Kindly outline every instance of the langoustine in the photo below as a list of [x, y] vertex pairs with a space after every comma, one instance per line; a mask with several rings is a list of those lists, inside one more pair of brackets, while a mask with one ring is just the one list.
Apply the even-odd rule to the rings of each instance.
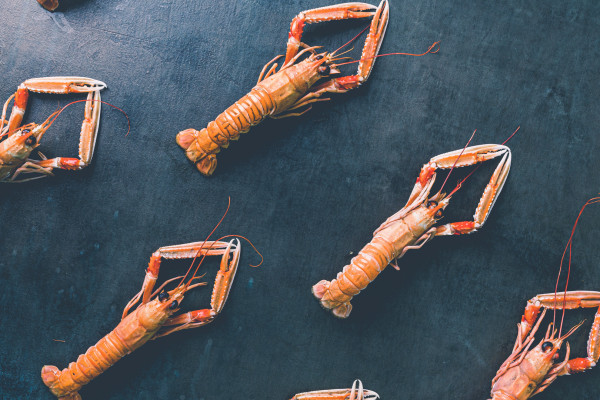
[[[121, 321], [116, 328], [91, 347], [74, 362], [61, 371], [57, 367], [49, 365], [44, 366], [41, 372], [42, 380], [56, 397], [62, 400], [80, 400], [79, 390], [123, 357], [149, 341], [180, 330], [200, 327], [212, 322], [222, 310], [227, 299], [238, 267], [241, 248], [239, 240], [235, 239], [230, 242], [208, 241], [162, 247], [153, 253], [148, 266], [142, 288], [125, 307]], [[211, 299], [211, 308], [191, 311], [175, 316], [186, 292], [196, 287], [206, 285], [206, 282], [194, 283], [199, 265], [189, 279], [185, 281], [193, 265], [185, 276], [169, 279], [156, 290], [153, 290], [158, 277], [162, 259], [177, 259], [203, 257], [222, 254], [220, 268], [216, 277]], [[181, 279], [178, 285], [172, 290], [163, 290], [167, 284], [177, 279]], [[138, 303], [137, 307], [131, 310]]]
[[[381, 273], [394, 260], [404, 255], [406, 251], [420, 248], [434, 237], [444, 235], [458, 235], [472, 233], [483, 226], [507, 178], [511, 163], [510, 149], [504, 145], [489, 144], [469, 147], [440, 155], [433, 158], [423, 167], [407, 203], [404, 207], [385, 221], [374, 233], [373, 238], [332, 281], [322, 280], [313, 286], [312, 291], [314, 295], [325, 309], [331, 310], [336, 317], [347, 318], [353, 308], [349, 301], [361, 291]], [[500, 157], [501, 159], [483, 193], [474, 215], [474, 220], [449, 223], [439, 226], [434, 226], [443, 216], [443, 212], [448, 205], [452, 196], [460, 187], [462, 182], [447, 195], [441, 191], [430, 197], [431, 189], [435, 181], [437, 169], [447, 169], [472, 165]]]
[[[383, 0], [378, 7], [365, 3], [356, 2], [346, 3], [303, 11], [294, 18], [291, 25], [285, 58], [280, 70], [276, 72], [278, 56], [265, 65], [254, 88], [222, 113], [202, 130], [186, 129], [177, 134], [177, 142], [186, 152], [187, 158], [194, 163], [199, 171], [206, 176], [212, 175], [217, 165], [216, 154], [223, 148], [228, 148], [230, 140], [237, 140], [244, 133], [267, 117], [280, 118], [301, 115], [311, 109], [313, 103], [330, 99], [321, 97], [330, 93], [344, 93], [358, 87], [368, 79], [372, 70], [383, 39], [389, 18], [389, 5], [387, 0]], [[331, 52], [317, 52], [320, 46], [308, 46], [300, 41], [305, 24], [336, 20], [365, 18], [372, 17], [370, 28], [358, 65], [357, 74], [333, 78], [332, 75], [339, 74], [338, 61], [345, 59], [337, 53], [341, 48]], [[425, 54], [394, 53], [417, 56], [430, 53], [437, 43], [434, 43]], [[307, 53], [311, 55], [299, 62], [299, 58]]]
[[[53, 169], [74, 170], [79, 170], [90, 164], [93, 155], [99, 124], [101, 105], [100, 91], [106, 87], [105, 83], [90, 78], [65, 76], [67, 77], [50, 77], [30, 79], [22, 83], [14, 94], [5, 102], [0, 120], [0, 182], [23, 182], [52, 175]], [[38, 147], [43, 136], [59, 114], [60, 110], [53, 113], [41, 124], [30, 123], [21, 126], [28, 102], [29, 92], [55, 94], [88, 93], [80, 135], [78, 158], [70, 157], [55, 157], [47, 160], [40, 152], [41, 160], [30, 159], [31, 152]], [[8, 121], [6, 115], [9, 102], [14, 99], [14, 103]], [[23, 179], [18, 178], [22, 173], [31, 177]]]

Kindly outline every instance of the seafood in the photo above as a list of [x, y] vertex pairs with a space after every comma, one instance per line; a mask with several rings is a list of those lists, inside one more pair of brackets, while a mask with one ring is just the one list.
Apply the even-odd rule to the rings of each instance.
[[[53, 394], [62, 400], [76, 400], [82, 397], [77, 393], [82, 387], [107, 369], [120, 359], [150, 340], [181, 330], [199, 327], [211, 323], [222, 310], [229, 294], [238, 265], [241, 250], [240, 241], [234, 238], [231, 242], [215, 241], [198, 242], [172, 246], [162, 247], [152, 254], [146, 273], [142, 288], [125, 307], [122, 319], [115, 329], [90, 348], [74, 362], [61, 371], [57, 367], [47, 365], [42, 368], [41, 374], [43, 382], [48, 386]], [[186, 292], [196, 287], [206, 285], [206, 282], [194, 283], [199, 265], [189, 279], [185, 280], [192, 268], [193, 262], [185, 276], [176, 277], [168, 280], [155, 291], [154, 286], [157, 280], [162, 259], [179, 259], [211, 256], [222, 255], [220, 269], [217, 274], [211, 298], [211, 308], [191, 311], [175, 316]], [[180, 278], [178, 285], [172, 290], [167, 291], [163, 288], [171, 282]], [[137, 308], [131, 309], [139, 302]]]
[[[279, 71], [276, 72], [278, 56], [266, 64], [261, 72], [256, 86], [247, 94], [227, 109], [202, 130], [186, 129], [177, 134], [176, 141], [186, 152], [187, 158], [194, 163], [199, 171], [206, 176], [212, 175], [217, 165], [216, 154], [223, 148], [227, 148], [231, 140], [237, 140], [244, 133], [267, 117], [280, 118], [300, 115], [309, 110], [314, 102], [329, 100], [320, 96], [330, 93], [344, 93], [359, 86], [368, 79], [383, 39], [389, 16], [389, 6], [387, 0], [383, 0], [378, 8], [369, 4], [356, 2], [318, 8], [302, 12], [292, 20], [285, 59]], [[356, 75], [331, 78], [331, 75], [340, 73], [335, 63], [344, 58], [339, 57], [338, 51], [316, 53], [320, 46], [309, 47], [300, 41], [305, 24], [316, 23], [325, 21], [362, 18], [373, 17], [369, 32], [364, 46]], [[306, 52], [311, 54], [305, 60], [298, 61]], [[328, 79], [316, 86], [322, 79]]]
[[[595, 366], [600, 356], [600, 292], [592, 291], [567, 291], [570, 272], [573, 235], [583, 211], [588, 205], [600, 202], [600, 196], [589, 200], [584, 204], [576, 220], [562, 257], [555, 292], [536, 296], [527, 302], [524, 313], [518, 326], [517, 338], [511, 354], [501, 366], [492, 381], [491, 400], [526, 400], [543, 391], [559, 376], [583, 372]], [[564, 340], [582, 325], [583, 321], [569, 330], [566, 334], [562, 336], [562, 328], [565, 310], [580, 308], [597, 308], [589, 335], [587, 347], [587, 356], [570, 359], [570, 345]], [[548, 309], [554, 311], [553, 321], [549, 326], [543, 339], [532, 348], [536, 334]], [[567, 251], [569, 252], [568, 271], [564, 292], [557, 294], [559, 280]], [[557, 332], [556, 325], [556, 310], [563, 310], [560, 326]], [[566, 343], [565, 356], [561, 362], [559, 352], [564, 342]]]
[[[385, 221], [374, 233], [373, 238], [332, 281], [322, 280], [312, 287], [312, 292], [325, 309], [330, 309], [335, 316], [346, 319], [353, 308], [349, 301], [379, 275], [387, 265], [397, 258], [402, 257], [409, 249], [418, 249], [434, 237], [442, 235], [456, 235], [472, 233], [483, 226], [507, 178], [511, 163], [511, 153], [507, 146], [495, 144], [488, 144], [470, 147], [436, 156], [423, 166], [407, 203], [404, 207]], [[430, 192], [436, 177], [436, 170], [474, 165], [498, 157], [502, 157], [483, 193], [474, 215], [474, 220], [449, 223], [439, 226], [434, 226], [442, 217], [443, 212], [448, 205], [452, 196], [460, 187], [464, 180], [448, 195], [440, 191], [431, 197]], [[394, 268], [399, 269], [397, 265], [393, 264]]]
[[54, 11], [59, 5], [58, 0], [37, 0], [40, 5], [46, 9], [50, 11]]
[[[83, 77], [47, 77], [27, 80], [20, 85], [15, 93], [5, 102], [0, 123], [0, 182], [23, 182], [52, 175], [53, 169], [76, 170], [84, 168], [91, 162], [99, 126], [99, 118], [101, 109], [100, 92], [107, 85], [100, 81]], [[34, 160], [29, 158], [32, 151], [38, 147], [43, 136], [59, 114], [60, 110], [53, 113], [41, 124], [31, 123], [21, 126], [28, 100], [29, 92], [58, 94], [81, 93], [88, 93], [80, 135], [79, 152], [79, 158], [56, 157], [48, 160], [40, 153], [42, 160]], [[13, 107], [8, 122], [5, 118], [8, 105], [14, 99]], [[33, 174], [38, 176], [17, 180], [20, 174]]]
[[564, 335], [557, 334], [557, 330], [550, 325], [543, 339], [535, 347], [531, 348], [535, 339], [535, 335], [547, 310], [585, 308], [600, 307], [600, 293], [593, 291], [566, 291], [564, 303], [562, 293], [557, 302], [555, 293], [538, 295], [528, 301], [522, 320], [518, 325], [518, 335], [512, 352], [508, 359], [503, 363], [492, 382], [491, 400], [525, 400], [545, 390], [558, 376], [571, 374], [585, 371], [595, 366], [600, 356], [600, 308], [596, 312], [589, 337], [587, 349], [587, 357], [570, 359], [570, 348], [567, 341], [564, 361], [559, 361], [559, 351], [566, 338], [572, 334], [581, 324], [577, 325]]
[[361, 380], [355, 380], [351, 389], [339, 389], [316, 391], [301, 393], [294, 396], [291, 400], [374, 400], [379, 398], [378, 394], [372, 391], [364, 389]]

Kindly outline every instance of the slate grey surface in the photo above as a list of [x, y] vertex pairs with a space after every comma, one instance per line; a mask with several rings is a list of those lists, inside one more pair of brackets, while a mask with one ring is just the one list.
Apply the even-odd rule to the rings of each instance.
[[[287, 399], [297, 392], [349, 386], [356, 377], [384, 399], [486, 399], [496, 370], [510, 352], [527, 298], [553, 290], [560, 256], [580, 206], [600, 189], [598, 118], [600, 4], [594, 1], [492, 2], [420, 0], [416, 2], [392, 0], [388, 30], [381, 52], [419, 52], [441, 39], [440, 53], [420, 58], [396, 56], [379, 59], [368, 83], [351, 93], [336, 96], [299, 118], [264, 122], [220, 154], [216, 173], [209, 180], [198, 173], [173, 140], [178, 130], [205, 125], [253, 86], [265, 62], [284, 51], [289, 23], [299, 11], [332, 3], [314, 0], [282, 1], [62, 1], [62, 9], [51, 15], [32, 1], [4, 1], [0, 18], [0, 97], [5, 100], [24, 79], [53, 75], [83, 75], [108, 82], [102, 99], [124, 109], [132, 122], [129, 136], [124, 115], [104, 105], [93, 165], [80, 172], [58, 172], [54, 178], [18, 185], [0, 185], [0, 304], [0, 398], [5, 399], [52, 399], [38, 374], [45, 363], [63, 368], [117, 325], [126, 302], [140, 289], [149, 255], [160, 246], [202, 240], [221, 216], [231, 195], [231, 209], [217, 234], [245, 234], [263, 252], [266, 261], [258, 270], [247, 266], [259, 259], [246, 244], [234, 287], [222, 315], [211, 325], [153, 341], [121, 361], [81, 391], [83, 399]], [[420, 168], [432, 156], [462, 147], [473, 130], [479, 130], [472, 144], [503, 142], [520, 125], [521, 129], [511, 142], [514, 163], [506, 185], [484, 229], [470, 236], [439, 238], [400, 260], [401, 272], [388, 269], [353, 301], [354, 311], [348, 320], [337, 320], [321, 309], [309, 290], [316, 281], [332, 278], [371, 237], [372, 230], [405, 204]], [[598, 206], [585, 212], [575, 239], [570, 289], [600, 290]], [[83, 107], [80, 103], [64, 111], [39, 147], [47, 156], [75, 155]], [[578, 376], [560, 377], [538, 400], [600, 398], [599, 368]], [[446, 221], [470, 218], [494, 164], [476, 172], [450, 205]], [[363, 28], [364, 21], [308, 26], [305, 41], [335, 49]], [[33, 95], [26, 120], [41, 122], [60, 104], [83, 97]], [[583, 355], [593, 311], [569, 314], [569, 326], [586, 317], [588, 322], [570, 340], [574, 355]], [[211, 290], [203, 288], [183, 304], [186, 309], [206, 308]], [[164, 263], [165, 277], [184, 270], [187, 263]], [[207, 263], [208, 281], [213, 280], [217, 262]]]

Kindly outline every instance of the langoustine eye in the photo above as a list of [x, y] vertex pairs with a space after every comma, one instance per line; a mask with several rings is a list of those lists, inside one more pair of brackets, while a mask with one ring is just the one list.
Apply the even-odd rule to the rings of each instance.
[[25, 140], [25, 144], [29, 146], [31, 146], [35, 145], [37, 140], [36, 140], [35, 136], [31, 135]]
[[169, 294], [165, 291], [164, 290], [160, 292], [158, 296], [159, 301], [163, 302], [169, 298]]
[[552, 343], [548, 341], [542, 344], [541, 348], [544, 353], [547, 353], [553, 350], [554, 347]]
[[318, 73], [321, 75], [329, 75], [330, 73], [330, 67], [327, 65], [322, 65], [318, 67]]

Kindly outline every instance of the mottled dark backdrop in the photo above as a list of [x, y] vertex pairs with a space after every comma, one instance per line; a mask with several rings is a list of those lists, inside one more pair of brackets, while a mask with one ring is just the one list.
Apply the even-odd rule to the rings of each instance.
[[[580, 205], [600, 189], [599, 125], [600, 5], [597, 1], [489, 2], [431, 0], [392, 1], [389, 27], [381, 51], [423, 52], [433, 41], [442, 40], [440, 53], [419, 58], [397, 56], [379, 59], [367, 85], [318, 106], [300, 118], [264, 122], [220, 154], [217, 172], [209, 180], [198, 173], [174, 142], [176, 132], [204, 125], [253, 87], [263, 64], [284, 50], [291, 18], [303, 10], [331, 3], [317, 0], [228, 2], [180, 0], [63, 1], [61, 12], [47, 13], [33, 0], [4, 0], [0, 17], [0, 98], [7, 98], [24, 79], [52, 75], [83, 75], [106, 81], [103, 99], [124, 109], [132, 122], [129, 136], [124, 115], [105, 105], [93, 165], [81, 172], [58, 172], [54, 178], [18, 185], [0, 185], [0, 398], [5, 399], [52, 399], [38, 374], [45, 363], [64, 367], [115, 326], [127, 301], [140, 289], [149, 255], [160, 246], [202, 240], [222, 215], [231, 195], [232, 207], [218, 234], [235, 233], [249, 237], [266, 256], [259, 270], [247, 266], [259, 259], [246, 244], [234, 287], [223, 313], [212, 325], [154, 341], [126, 358], [81, 391], [83, 399], [286, 399], [301, 391], [349, 386], [356, 377], [387, 399], [485, 399], [496, 370], [510, 352], [526, 299], [553, 290], [561, 253]], [[354, 310], [349, 320], [338, 320], [322, 310], [309, 291], [314, 282], [333, 278], [382, 221], [405, 204], [421, 165], [434, 155], [462, 147], [473, 130], [479, 129], [473, 143], [500, 143], [520, 125], [521, 130], [510, 143], [513, 153], [512, 173], [484, 229], [467, 237], [441, 237], [400, 260], [401, 271], [388, 270], [353, 301]], [[571, 289], [600, 290], [598, 207], [585, 213], [575, 240]], [[80, 103], [64, 112], [39, 147], [49, 156], [76, 154], [83, 107]], [[599, 368], [578, 376], [561, 377], [538, 400], [600, 397]], [[452, 203], [447, 221], [470, 217], [494, 165], [479, 170]], [[308, 27], [305, 41], [334, 49], [365, 26], [364, 21]], [[40, 122], [58, 105], [82, 96], [33, 96], [26, 120]], [[585, 317], [588, 323], [570, 340], [575, 354], [584, 355], [591, 310], [568, 318], [569, 325]], [[207, 306], [209, 288], [183, 304], [189, 309]], [[167, 262], [163, 271], [171, 276], [186, 266]], [[211, 281], [217, 264], [207, 264]]]

